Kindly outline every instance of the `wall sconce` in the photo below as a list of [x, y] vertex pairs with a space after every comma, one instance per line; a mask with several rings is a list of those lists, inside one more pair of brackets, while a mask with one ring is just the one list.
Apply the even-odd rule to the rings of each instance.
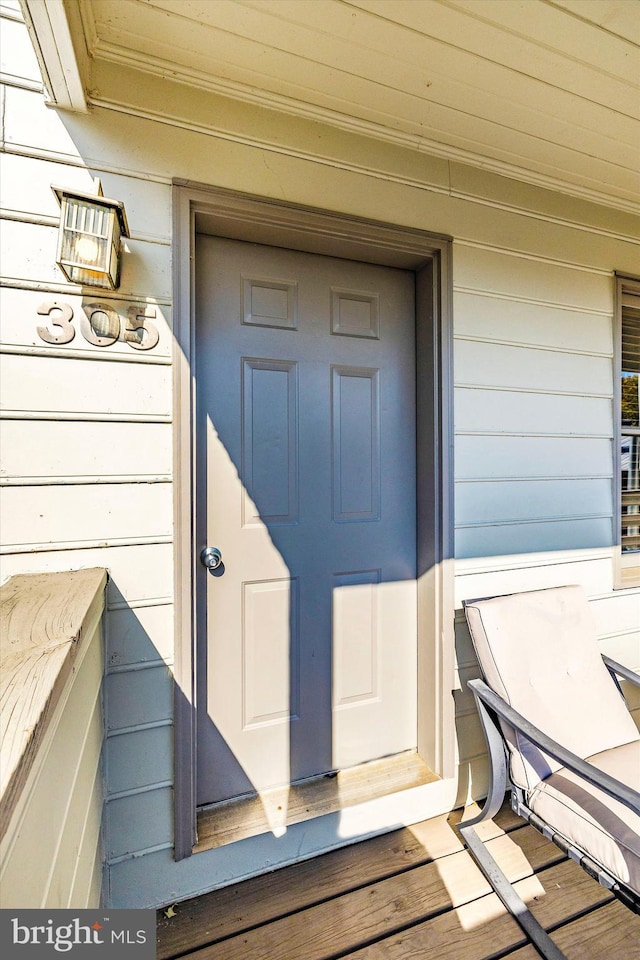
[[61, 207], [58, 246], [56, 261], [68, 280], [79, 284], [118, 289], [120, 278], [121, 237], [129, 237], [129, 231], [123, 202], [103, 198], [100, 187], [98, 196], [53, 186], [53, 190]]

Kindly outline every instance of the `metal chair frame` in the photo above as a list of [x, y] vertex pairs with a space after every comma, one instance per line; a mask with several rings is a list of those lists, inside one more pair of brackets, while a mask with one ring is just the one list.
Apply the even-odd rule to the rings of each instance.
[[[475, 830], [476, 825], [493, 818], [503, 804], [506, 791], [510, 792], [512, 809], [554, 843], [635, 913], [640, 913], [640, 896], [613, 876], [586, 851], [576, 846], [530, 810], [525, 801], [524, 791], [511, 782], [508, 772], [508, 749], [498, 722], [500, 718], [549, 755], [566, 767], [640, 815], [640, 793], [605, 773], [571, 752], [533, 725], [490, 688], [482, 679], [468, 681], [475, 699], [489, 752], [490, 766], [490, 784], [487, 798], [479, 815], [458, 825], [458, 830], [480, 868], [505, 906], [547, 960], [566, 960], [565, 956], [527, 907], [504, 874]], [[618, 676], [640, 688], [640, 677], [634, 671], [603, 655], [603, 660], [623, 697]]]

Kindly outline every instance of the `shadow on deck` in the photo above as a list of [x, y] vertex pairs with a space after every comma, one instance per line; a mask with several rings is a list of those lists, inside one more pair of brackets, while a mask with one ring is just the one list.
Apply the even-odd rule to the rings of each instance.
[[[510, 960], [536, 960], [538, 953], [496, 897], [462, 845], [454, 827], [460, 813], [438, 817], [173, 906], [174, 917], [158, 911], [158, 960], [182, 957], [198, 960], [431, 960], [486, 960], [506, 957]], [[640, 955], [640, 917], [631, 913], [551, 843], [504, 807], [493, 823], [484, 824], [482, 837], [491, 843], [495, 858], [542, 924], [570, 960], [627, 960]]]

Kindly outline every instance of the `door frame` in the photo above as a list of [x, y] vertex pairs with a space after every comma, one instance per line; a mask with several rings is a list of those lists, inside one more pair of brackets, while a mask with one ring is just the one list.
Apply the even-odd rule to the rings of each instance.
[[175, 637], [174, 676], [174, 853], [176, 861], [191, 855], [196, 839], [197, 818], [195, 783], [196, 596], [195, 591], [198, 545], [195, 541], [195, 383], [193, 374], [195, 355], [195, 312], [194, 269], [196, 229], [219, 236], [413, 270], [416, 275], [417, 453], [418, 625], [418, 753], [440, 778], [452, 778], [455, 772], [453, 590], [453, 456], [452, 241], [450, 237], [181, 180], [173, 180], [173, 298], [174, 322], [173, 383], [174, 441], [174, 533]]

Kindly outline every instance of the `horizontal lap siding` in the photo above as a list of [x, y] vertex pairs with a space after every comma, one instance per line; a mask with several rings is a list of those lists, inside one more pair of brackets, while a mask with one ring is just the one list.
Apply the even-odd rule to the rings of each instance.
[[[107, 897], [112, 906], [150, 905], [190, 896], [230, 877], [233, 851], [223, 846], [176, 865], [172, 859], [172, 779], [173, 551], [170, 528], [172, 407], [171, 179], [177, 177], [455, 236], [453, 268], [456, 555], [456, 652], [460, 683], [478, 672], [461, 608], [462, 599], [569, 582], [582, 582], [592, 599], [603, 649], [640, 667], [638, 591], [614, 595], [611, 558], [613, 498], [613, 269], [638, 273], [637, 220], [628, 215], [459, 164], [219, 97], [208, 92], [145, 78], [127, 66], [98, 63], [95, 79], [116, 90], [124, 110], [93, 107], [89, 115], [57, 115], [32, 88], [34, 76], [4, 90], [5, 145], [0, 180], [10, 246], [5, 264], [5, 368], [14, 383], [2, 425], [8, 453], [1, 481], [12, 508], [25, 516], [24, 530], [12, 533], [12, 541], [36, 550], [3, 556], [3, 573], [103, 565], [109, 569], [105, 696], [107, 739], [105, 748]], [[151, 307], [160, 338], [155, 350], [136, 353], [123, 339], [104, 349], [86, 343], [79, 326], [83, 311], [105, 294], [83, 297], [54, 267], [58, 209], [51, 183], [88, 190], [100, 175], [105, 195], [124, 200], [131, 229], [120, 290], [108, 302], [125, 308], [130, 301]], [[487, 785], [483, 741], [467, 693], [455, 690], [462, 799]], [[47, 321], [37, 308], [56, 299], [72, 305], [76, 332], [71, 344], [45, 345], [35, 329]], [[277, 866], [280, 847], [299, 843], [302, 856], [314, 822], [278, 841], [261, 837], [258, 856]]]
[[172, 516], [171, 486], [167, 484], [103, 484], [9, 487], [3, 489], [0, 505], [3, 517], [3, 552], [14, 553], [49, 548], [52, 542], [82, 546], [88, 543], [153, 542], [165, 541], [171, 538]]
[[[53, 184], [90, 192], [94, 191], [94, 176], [100, 176], [105, 196], [119, 199], [124, 203], [130, 228], [134, 239], [158, 243], [168, 247], [170, 243], [171, 194], [164, 183], [119, 174], [110, 170], [101, 169], [92, 174], [86, 167], [51, 161], [43, 158], [6, 153], [0, 159], [0, 199], [7, 214], [56, 225], [59, 218], [59, 206], [51, 186]], [[46, 148], [51, 149], [51, 141], [47, 141]]]
[[599, 396], [556, 394], [505, 388], [496, 386], [479, 387], [469, 384], [455, 387], [455, 399], [456, 422], [459, 437], [485, 437], [490, 428], [493, 434], [532, 438], [539, 436], [550, 437], [609, 438], [612, 419], [612, 400], [610, 396]]
[[8, 416], [24, 414], [25, 418], [120, 420], [127, 421], [145, 418], [150, 421], [169, 421], [171, 408], [170, 372], [166, 367], [143, 364], [112, 363], [105, 358], [101, 362], [45, 356], [34, 357], [9, 354], [2, 357], [2, 371], [0, 387], [4, 414]]
[[518, 478], [516, 483], [513, 479], [469, 481], [458, 485], [456, 505], [456, 515], [458, 527], [479, 528], [487, 524], [534, 523], [540, 522], [547, 516], [561, 518], [574, 512], [577, 503], [585, 516], [596, 516], [600, 513], [609, 518], [611, 511], [611, 478], [594, 478], [574, 479], [568, 484], [565, 479], [542, 479]]
[[[168, 180], [119, 172], [118, 145], [88, 164], [60, 117], [45, 107], [42, 95], [19, 85], [4, 89], [5, 152], [0, 155], [0, 196], [3, 212], [2, 304], [3, 310], [0, 385], [3, 458], [0, 482], [3, 578], [19, 572], [103, 566], [109, 570], [105, 640], [106, 675], [103, 685], [106, 736], [102, 770], [82, 772], [82, 784], [104, 779], [105, 809], [95, 803], [85, 811], [76, 806], [69, 811], [87, 845], [97, 847], [101, 829], [107, 860], [171, 844], [173, 603], [172, 511], [172, 431], [171, 188]], [[59, 210], [51, 184], [93, 192], [95, 176], [101, 178], [104, 195], [124, 201], [132, 237], [127, 239], [120, 288], [114, 293], [86, 288], [85, 293], [67, 282], [55, 264]], [[97, 901], [96, 877], [103, 865], [61, 859], [49, 880], [52, 892], [66, 890], [67, 901], [78, 908]], [[87, 341], [81, 323], [99, 304], [119, 314], [121, 330], [117, 341], [102, 348]], [[159, 341], [151, 351], [134, 350], [124, 338], [124, 324], [132, 307], [157, 329]], [[74, 335], [69, 343], [49, 344], [39, 335], [38, 326], [60, 332], [43, 310], [56, 302], [72, 308]], [[26, 35], [23, 25], [2, 20], [17, 35]], [[41, 858], [25, 851], [30, 863]]]
[[[489, 480], [536, 480], [553, 478], [582, 479], [592, 477], [612, 478], [611, 438], [577, 436], [572, 435], [544, 437], [518, 434], [491, 434], [488, 424], [483, 435], [460, 436], [457, 445], [457, 478], [462, 482]], [[508, 510], [508, 500], [505, 506]]]
[[461, 243], [455, 247], [454, 306], [456, 409], [456, 557], [461, 558], [612, 546], [613, 538], [613, 458], [612, 279], [606, 272], [580, 268], [569, 262], [557, 262]]
[[[172, 439], [171, 424], [128, 421], [6, 419], [1, 426], [4, 451], [1, 479], [8, 485], [19, 484], [110, 483], [116, 479], [123, 483], [147, 483], [152, 480], [170, 481], [172, 473]], [[144, 497], [144, 487], [140, 487], [140, 496]]]
[[143, 664], [160, 660], [170, 662], [173, 649], [173, 624], [171, 614], [160, 601], [156, 600], [153, 605], [140, 605], [133, 601], [127, 604], [123, 601], [116, 607], [112, 601], [109, 623], [109, 642], [108, 667], [113, 669], [120, 668], [124, 669], [133, 664]]
[[170, 847], [173, 841], [173, 793], [170, 787], [166, 786], [132, 793], [125, 797], [113, 797], [106, 806], [105, 817], [105, 855], [110, 862], [129, 857], [140, 850], [151, 851], [159, 847]]
[[112, 796], [124, 794], [135, 789], [152, 786], [160, 781], [171, 785], [173, 772], [172, 767], [172, 729], [166, 725], [148, 727], [131, 732], [126, 735], [110, 737], [107, 742], [105, 762], [105, 774]]
[[[21, 83], [34, 88], [42, 88], [42, 83], [39, 66], [31, 43], [28, 34], [19, 18], [19, 11], [15, 10], [17, 17], [8, 16], [2, 19], [2, 35], [0, 39], [0, 48], [3, 74], [14, 79], [15, 83]], [[18, 4], [14, 2], [13, 7], [17, 8]], [[9, 8], [9, 3], [4, 6]]]

